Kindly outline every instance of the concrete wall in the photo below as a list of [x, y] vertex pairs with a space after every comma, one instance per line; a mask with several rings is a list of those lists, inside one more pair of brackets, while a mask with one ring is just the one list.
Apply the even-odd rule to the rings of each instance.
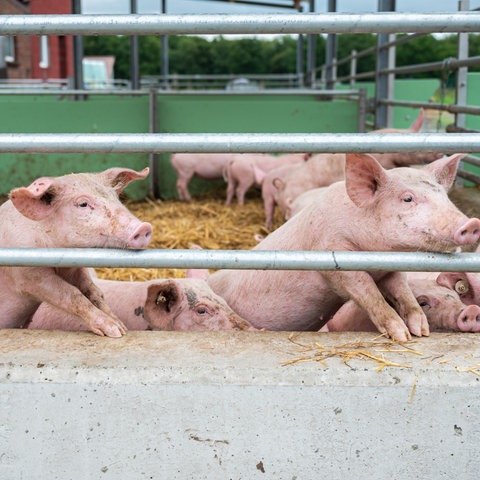
[[[374, 334], [339, 334], [301, 333], [291, 339], [289, 332], [219, 332], [215, 333], [171, 332], [130, 332], [123, 339], [105, 339], [89, 333], [1, 330], [0, 335], [0, 478], [7, 480], [36, 478], [61, 479], [286, 479], [412, 479], [433, 480], [458, 478], [477, 480], [480, 469], [480, 405], [479, 384], [480, 348], [476, 334], [436, 334], [407, 344], [414, 352], [384, 352], [385, 348], [367, 346]], [[283, 362], [310, 354], [298, 344], [315, 348], [314, 341], [330, 349], [353, 350], [353, 342], [363, 341], [363, 350], [406, 366], [383, 368], [380, 372], [372, 360], [351, 359], [346, 365], [338, 355], [322, 364], [308, 361], [282, 367]]]

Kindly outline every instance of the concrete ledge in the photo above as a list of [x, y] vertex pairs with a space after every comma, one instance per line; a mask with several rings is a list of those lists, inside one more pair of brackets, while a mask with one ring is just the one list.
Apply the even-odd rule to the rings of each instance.
[[[27, 478], [72, 479], [94, 478], [117, 479], [320, 479], [376, 478], [477, 479], [480, 468], [480, 336], [469, 334], [436, 334], [407, 344], [411, 350], [403, 351], [401, 346], [382, 347], [372, 334], [298, 333], [291, 338], [288, 332], [130, 332], [123, 339], [108, 339], [81, 332], [54, 332], [4, 329], [0, 333], [0, 477], [5, 480]], [[315, 341], [328, 353], [335, 349], [345, 352], [349, 359], [335, 354], [323, 364], [309, 359], [321, 352]], [[404, 365], [382, 367], [371, 355]], [[285, 360], [307, 360], [282, 367]], [[364, 359], [358, 358], [358, 350], [365, 352]]]

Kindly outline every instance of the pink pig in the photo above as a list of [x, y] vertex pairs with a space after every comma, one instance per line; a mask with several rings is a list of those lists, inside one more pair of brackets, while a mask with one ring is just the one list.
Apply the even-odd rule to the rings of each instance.
[[[111, 306], [113, 311], [122, 321], [129, 330], [192, 330], [196, 331], [219, 330], [256, 330], [229, 308], [225, 301], [211, 290], [204, 280], [196, 278], [182, 278], [178, 279], [164, 279], [141, 282], [131, 282], [95, 279], [95, 283], [99, 286], [105, 297], [105, 301]], [[86, 330], [85, 324], [77, 317], [66, 313], [43, 302], [35, 314], [29, 328], [40, 329]]]
[[204, 180], [212, 180], [224, 178], [224, 171], [229, 161], [232, 160], [235, 154], [227, 153], [177, 153], [170, 156], [170, 161], [177, 175], [177, 181], [176, 186], [179, 199], [185, 201], [191, 201], [191, 196], [188, 190], [188, 184], [194, 176]]
[[226, 205], [230, 205], [236, 194], [238, 205], [244, 204], [245, 195], [249, 188], [256, 184], [260, 185], [263, 176], [270, 171], [281, 166], [302, 163], [308, 158], [308, 154], [302, 153], [295, 153], [276, 156], [267, 154], [238, 154], [229, 162], [226, 169], [227, 187]]
[[[443, 153], [433, 152], [417, 152], [411, 153], [405, 152], [403, 153], [375, 153], [374, 155], [384, 168], [391, 168], [414, 165], [425, 163], [429, 163], [443, 156]], [[421, 108], [418, 116], [408, 129], [402, 129], [386, 128], [374, 130], [368, 133], [417, 133], [421, 131], [424, 120], [424, 109]]]
[[[337, 181], [344, 179], [345, 154], [317, 154], [309, 158], [307, 162], [289, 170], [289, 172], [282, 172], [279, 176], [266, 180], [277, 190], [270, 194], [268, 185], [264, 196], [262, 192], [266, 214], [266, 228], [271, 230], [271, 220], [274, 214], [275, 204], [290, 217], [289, 211], [294, 200], [302, 193], [311, 189], [327, 186]], [[412, 153], [378, 153], [372, 154], [384, 168], [391, 168], [429, 163], [442, 157], [443, 153], [419, 152]], [[418, 117], [408, 129], [385, 129], [375, 130], [369, 133], [416, 133], [421, 130], [424, 119], [424, 112], [422, 108]]]
[[[140, 172], [123, 168], [112, 168], [100, 173], [82, 173], [56, 177], [43, 177], [36, 180], [28, 187], [14, 189], [10, 193], [10, 199], [0, 207], [0, 217], [4, 226], [0, 233], [0, 247], [76, 248], [91, 247], [142, 249], [150, 243], [153, 229], [149, 223], [143, 223], [130, 213], [119, 201], [118, 195], [131, 181], [145, 178], [148, 174], [148, 167]], [[0, 267], [0, 302], [3, 313], [0, 328], [13, 328], [27, 326], [40, 303], [46, 302], [81, 318], [85, 323], [88, 329], [99, 335], [118, 337], [125, 333], [125, 327], [104, 301], [102, 293], [95, 285], [88, 270], [83, 268], [29, 267]]]
[[[448, 252], [459, 246], [473, 244], [480, 238], [480, 219], [470, 219], [457, 209], [448, 198], [447, 191], [454, 181], [460, 158], [459, 154], [437, 160], [419, 169], [403, 167], [386, 170], [370, 155], [352, 154], [346, 157], [345, 182], [337, 182], [326, 189], [322, 202], [317, 202], [305, 208], [258, 244], [254, 250], [270, 250], [425, 251]], [[429, 334], [427, 319], [411, 291], [403, 275], [397, 272], [335, 271], [223, 270], [210, 275], [208, 282], [214, 291], [223, 297], [236, 312], [256, 327], [271, 330], [317, 330], [326, 323], [347, 299], [352, 299], [366, 311], [379, 331], [399, 341], [410, 340], [410, 332], [419, 336]], [[383, 294], [392, 302], [395, 308], [389, 305]]]
[[[447, 287], [438, 284], [436, 280], [438, 273], [407, 272], [408, 283], [419, 304], [425, 313], [431, 331], [447, 331], [480, 332], [480, 307], [474, 304], [466, 305], [455, 291]], [[320, 331], [376, 331], [375, 327], [366, 313], [351, 300], [342, 306]]]

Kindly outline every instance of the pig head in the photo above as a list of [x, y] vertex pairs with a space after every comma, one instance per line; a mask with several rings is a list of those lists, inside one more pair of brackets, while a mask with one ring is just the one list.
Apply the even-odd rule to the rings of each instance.
[[[11, 191], [9, 200], [0, 207], [0, 218], [5, 226], [0, 233], [0, 247], [68, 248], [97, 247], [141, 249], [147, 246], [151, 239], [152, 228], [149, 223], [142, 222], [132, 215], [117, 197], [130, 182], [148, 176], [148, 167], [140, 172], [123, 168], [112, 168], [103, 172], [91, 174], [85, 173], [67, 175], [60, 177], [43, 177], [36, 180], [29, 186], [15, 189]], [[0, 303], [5, 314], [0, 322], [0, 327], [9, 328], [26, 326], [40, 303], [46, 302], [83, 319], [90, 330], [100, 335], [118, 337], [125, 333], [125, 327], [104, 301], [102, 293], [93, 282], [89, 272], [86, 268], [24, 267], [0, 267]]]

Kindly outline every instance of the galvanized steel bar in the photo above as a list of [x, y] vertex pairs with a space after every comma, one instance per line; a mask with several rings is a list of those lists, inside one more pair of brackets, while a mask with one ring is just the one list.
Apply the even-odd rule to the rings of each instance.
[[351, 133], [347, 134], [273, 133], [242, 133], [238, 134], [220, 133], [143, 134], [39, 134], [5, 133], [0, 135], [0, 153], [130, 153], [219, 152], [243, 152], [250, 153], [267, 152], [271, 153], [280, 152], [320, 152], [329, 153], [348, 152], [371, 153], [394, 152], [434, 152], [455, 153], [459, 152], [472, 153], [480, 152], [480, 135], [476, 133], [446, 133], [370, 134]]
[[167, 249], [163, 250], [151, 249], [138, 251], [114, 249], [57, 249], [49, 248], [43, 249], [1, 248], [0, 253], [0, 266], [32, 266], [36, 267], [51, 266], [58, 268], [86, 266], [100, 268], [117, 267], [130, 268], [180, 268], [223, 269], [295, 270], [407, 271], [457, 271], [480, 272], [480, 254], [472, 253], [454, 253], [450, 254], [411, 252], [362, 252], [340, 251], [287, 251], [265, 250], [177, 250]]
[[406, 32], [425, 33], [460, 32], [480, 32], [480, 14], [476, 12], [434, 13], [417, 13], [383, 12], [358, 14], [344, 13], [261, 14], [237, 15], [233, 14], [173, 15], [6, 15], [0, 16], [0, 35], [130, 35], [195, 34], [297, 34], [301, 33], [314, 34], [345, 33], [402, 33]]
[[[157, 90], [157, 96], [173, 96], [177, 95], [186, 96], [193, 96], [197, 95], [206, 96], [227, 96], [231, 95], [236, 96], [276, 96], [274, 95], [285, 96], [289, 95], [298, 96], [307, 96], [338, 97], [342, 98], [354, 95], [358, 95], [358, 90], [328, 90], [306, 89], [295, 89], [280, 89], [258, 90], [247, 91], [237, 90], [228, 91], [223, 89], [219, 90]], [[103, 95], [134, 96], [149, 95], [150, 90], [102, 90], [90, 90], [50, 89], [34, 88], [4, 88], [0, 87], [0, 95], [43, 95], [64, 96], [80, 94], [89, 95]]]
[[393, 100], [383, 99], [378, 102], [394, 106], [405, 106], [415, 108], [426, 108], [434, 110], [446, 111], [452, 113], [463, 113], [467, 114], [480, 115], [480, 107], [472, 106], [461, 105], [451, 104], [446, 104], [425, 102], [398, 100]]

